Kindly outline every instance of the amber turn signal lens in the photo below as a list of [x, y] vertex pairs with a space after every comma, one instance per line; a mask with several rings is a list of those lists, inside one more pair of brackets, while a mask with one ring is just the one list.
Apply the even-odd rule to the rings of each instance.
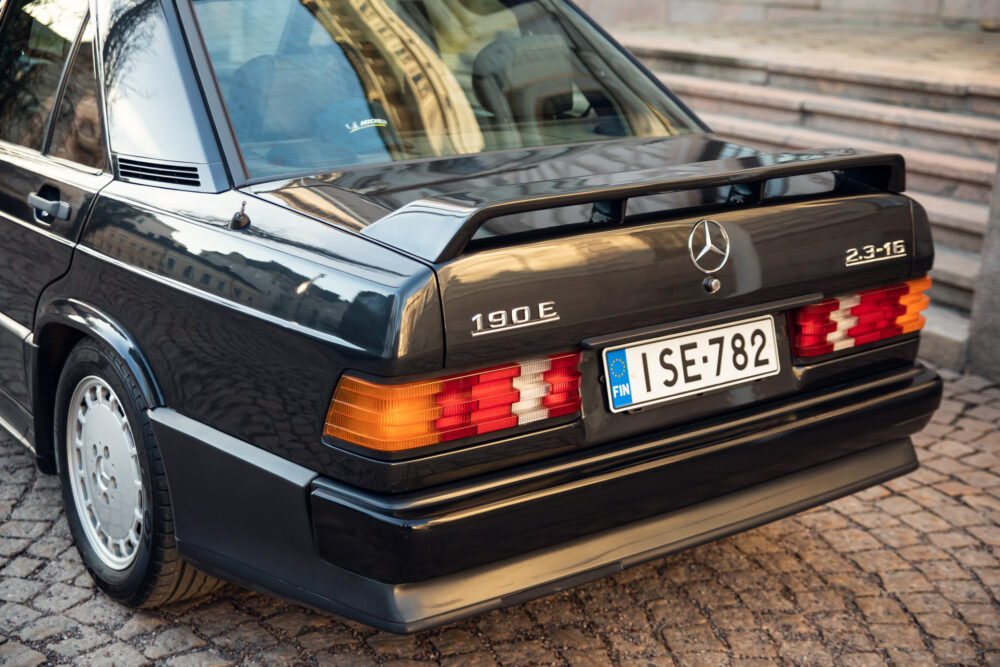
[[920, 313], [928, 308], [930, 301], [929, 296], [925, 293], [932, 285], [932, 279], [928, 276], [921, 279], [905, 283], [910, 287], [909, 292], [899, 299], [900, 305], [905, 306], [907, 310], [896, 319], [895, 325], [902, 327], [902, 333], [908, 333], [922, 329], [926, 322], [926, 318]]
[[580, 374], [578, 368], [582, 353], [576, 352], [506, 364], [469, 373], [404, 384], [382, 384], [347, 375], [342, 378], [335, 392], [327, 417], [325, 435], [382, 452], [397, 452], [496, 432], [577, 412], [580, 408]]

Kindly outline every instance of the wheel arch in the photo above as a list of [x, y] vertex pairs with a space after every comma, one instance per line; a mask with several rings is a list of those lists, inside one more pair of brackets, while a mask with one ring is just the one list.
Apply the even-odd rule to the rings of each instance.
[[57, 383], [67, 356], [79, 340], [87, 337], [103, 342], [114, 350], [124, 361], [135, 378], [149, 408], [164, 405], [163, 395], [149, 364], [135, 340], [121, 324], [95, 306], [76, 299], [57, 299], [47, 303], [39, 309], [31, 344], [31, 353], [26, 368], [31, 388], [36, 455], [40, 468], [46, 472], [56, 472], [52, 428]]

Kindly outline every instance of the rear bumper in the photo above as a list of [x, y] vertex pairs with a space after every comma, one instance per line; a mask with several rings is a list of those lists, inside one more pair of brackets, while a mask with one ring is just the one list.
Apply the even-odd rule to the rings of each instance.
[[783, 406], [743, 423], [706, 426], [634, 442], [470, 484], [403, 496], [378, 496], [318, 478], [315, 473], [162, 408], [151, 412], [170, 482], [180, 552], [195, 565], [213, 574], [395, 632], [412, 632], [563, 589], [663, 555], [758, 525], [898, 476], [918, 466], [907, 436], [922, 428], [940, 401], [941, 383], [934, 372], [912, 367], [860, 385]]

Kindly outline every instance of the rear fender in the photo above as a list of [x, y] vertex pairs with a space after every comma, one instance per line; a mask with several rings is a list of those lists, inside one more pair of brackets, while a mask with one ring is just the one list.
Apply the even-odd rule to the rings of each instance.
[[133, 338], [123, 326], [97, 308], [77, 299], [57, 299], [42, 306], [37, 315], [35, 332], [28, 340], [26, 359], [26, 371], [32, 398], [36, 454], [39, 466], [44, 472], [55, 472], [54, 443], [51, 428], [54, 410], [53, 404], [59, 375], [66, 356], [78, 339], [88, 337], [101, 341], [113, 349], [124, 361], [135, 378], [147, 404], [151, 408], [163, 405], [164, 399], [150, 366]]

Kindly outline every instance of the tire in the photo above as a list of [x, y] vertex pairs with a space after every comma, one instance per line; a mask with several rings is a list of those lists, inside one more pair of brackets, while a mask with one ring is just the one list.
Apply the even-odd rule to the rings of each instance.
[[180, 557], [176, 548], [171, 500], [163, 465], [151, 424], [146, 416], [147, 405], [135, 379], [123, 360], [108, 345], [84, 338], [69, 353], [57, 386], [53, 424], [56, 458], [69, 527], [83, 561], [99, 587], [112, 598], [130, 607], [152, 607], [210, 593], [223, 583], [194, 569]]

